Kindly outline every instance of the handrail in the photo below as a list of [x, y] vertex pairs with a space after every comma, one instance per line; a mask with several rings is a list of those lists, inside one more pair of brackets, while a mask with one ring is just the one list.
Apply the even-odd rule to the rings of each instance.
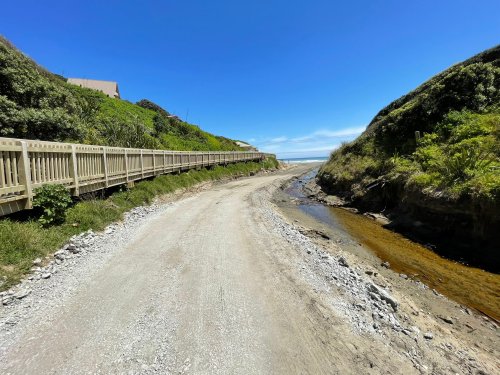
[[244, 161], [263, 160], [268, 154], [255, 151], [179, 151], [125, 148], [19, 139], [0, 137], [0, 216], [21, 210], [31, 208], [35, 189], [46, 184], [63, 184], [74, 196], [122, 184], [130, 184], [135, 181], [158, 175]]

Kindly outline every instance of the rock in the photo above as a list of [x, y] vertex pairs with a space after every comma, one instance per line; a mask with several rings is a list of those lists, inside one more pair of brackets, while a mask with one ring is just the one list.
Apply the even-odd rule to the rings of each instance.
[[8, 305], [12, 303], [14, 300], [12, 296], [10, 295], [5, 295], [7, 296], [3, 296], [2, 300], [2, 304], [4, 305]]
[[368, 212], [363, 215], [366, 216], [370, 218], [383, 225], [386, 225], [390, 223], [390, 220], [385, 216], [379, 213], [374, 213]]
[[109, 234], [113, 233], [114, 229], [113, 231], [113, 228], [107, 228], [104, 232], [105, 234]]
[[405, 335], [410, 336], [412, 332], [410, 329], [403, 329], [402, 331]]
[[69, 245], [67, 250], [72, 253], [75, 254], [79, 253], [80, 251], [81, 253], [81, 249], [79, 249], [76, 245], [72, 244], [70, 245]]
[[390, 263], [387, 261], [383, 262], [382, 261], [381, 266], [388, 269], [390, 268]]
[[11, 317], [9, 318], [5, 321], [6, 326], [7, 325], [16, 325], [17, 323], [16, 319], [13, 317]]
[[400, 274], [399, 276], [404, 279], [406, 279], [404, 280], [408, 279], [408, 276], [405, 274]]
[[349, 265], [345, 259], [346, 258], [340, 257], [339, 256], [338, 262], [341, 266], [348, 267], [349, 267]]
[[445, 322], [449, 324], [454, 324], [454, 322], [451, 317], [447, 316], [443, 317], [440, 316], [439, 318]]
[[398, 306], [398, 302], [390, 295], [387, 292], [376, 285], [372, 283], [368, 283], [367, 286], [369, 291], [370, 291], [374, 294], [378, 295], [381, 299], [388, 303], [393, 309], [396, 313]]
[[374, 272], [370, 270], [366, 270], [365, 273], [366, 274], [370, 276], [374, 274]]
[[59, 254], [54, 254], [54, 256], [56, 259], [56, 263], [59, 264], [58, 262], [60, 262], [64, 260], [65, 259], [65, 255], [61, 253]]
[[373, 299], [379, 301], [380, 299], [379, 295], [375, 293], [371, 292], [369, 292], [369, 296]]
[[355, 307], [359, 309], [367, 311], [366, 310], [366, 306], [363, 304], [358, 303], [354, 305]]
[[46, 272], [48, 273], [43, 273], [41, 276], [42, 279], [47, 279], [51, 277], [51, 273], [50, 273]]
[[428, 340], [432, 340], [433, 338], [433, 334], [430, 332], [425, 332], [424, 334], [424, 338]]
[[22, 299], [29, 295], [31, 292], [31, 290], [29, 289], [23, 289], [25, 290], [21, 290], [14, 294], [14, 297], [18, 299]]
[[68, 244], [63, 248], [66, 250], [70, 251], [70, 252], [76, 249], [76, 245], [74, 243], [70, 243]]
[[42, 264], [42, 260], [41, 258], [37, 258], [33, 261], [33, 265], [36, 266], [40, 266]]

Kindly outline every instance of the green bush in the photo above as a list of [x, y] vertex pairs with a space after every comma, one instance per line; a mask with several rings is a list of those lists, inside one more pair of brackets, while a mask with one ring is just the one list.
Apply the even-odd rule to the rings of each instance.
[[8, 41], [0, 36], [0, 136], [53, 141], [61, 141], [125, 147], [182, 150], [241, 150], [234, 141], [205, 132], [197, 126], [169, 117], [170, 113], [151, 101], [144, 99], [136, 104], [127, 101], [108, 97], [100, 92], [66, 83], [64, 79], [45, 70], [12, 46]]
[[66, 211], [72, 202], [70, 195], [66, 188], [62, 185], [56, 184], [48, 184], [34, 190], [35, 195], [33, 202], [33, 207], [42, 209], [42, 213], [38, 221], [44, 226], [48, 226], [62, 223], [65, 219]]

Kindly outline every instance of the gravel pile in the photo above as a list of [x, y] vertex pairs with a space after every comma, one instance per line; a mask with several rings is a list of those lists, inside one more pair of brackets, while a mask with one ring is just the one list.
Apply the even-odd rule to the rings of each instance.
[[357, 266], [353, 267], [349, 265], [344, 255], [335, 256], [327, 252], [316, 245], [306, 236], [300, 233], [299, 229], [284, 221], [271, 204], [262, 199], [261, 214], [273, 225], [268, 226], [287, 240], [300, 255], [297, 259], [302, 259], [304, 264], [301, 268], [302, 275], [308, 279], [315, 278], [314, 283], [327, 289], [335, 287], [343, 293], [342, 298], [332, 300], [336, 310], [352, 323], [353, 328], [360, 332], [383, 333], [382, 328], [387, 327], [399, 332], [405, 330], [412, 333], [412, 327], [405, 327], [398, 318], [397, 314], [399, 303], [391, 294], [391, 292], [377, 285]]

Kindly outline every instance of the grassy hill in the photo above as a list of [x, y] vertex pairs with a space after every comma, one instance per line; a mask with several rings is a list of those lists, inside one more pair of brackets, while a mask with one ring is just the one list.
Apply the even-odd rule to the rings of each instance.
[[5, 38], [0, 37], [0, 136], [55, 141], [64, 141], [115, 146], [180, 150], [240, 150], [234, 141], [205, 132], [198, 127], [170, 117], [168, 112], [148, 100], [142, 100], [136, 104], [123, 100], [110, 98], [99, 92], [66, 83], [63, 77], [50, 73], [20, 52]]
[[345, 144], [333, 153], [318, 175], [318, 180], [323, 189], [328, 193], [342, 196], [351, 204], [367, 210], [389, 208], [395, 209], [431, 223], [434, 231], [468, 232], [472, 235], [482, 239], [493, 236], [500, 219], [500, 46], [496, 46], [446, 70], [427, 81], [415, 90], [391, 103], [376, 115], [363, 134], [351, 143]]

